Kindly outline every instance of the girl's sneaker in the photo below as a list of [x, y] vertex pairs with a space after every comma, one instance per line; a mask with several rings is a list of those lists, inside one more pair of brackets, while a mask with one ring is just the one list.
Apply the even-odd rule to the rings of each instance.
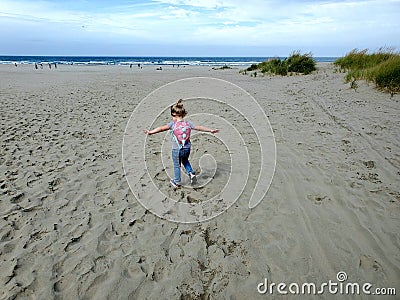
[[182, 187], [181, 186], [180, 184], [176, 184], [174, 180], [172, 178], [170, 181], [171, 186], [175, 189]]
[[192, 173], [189, 174], [191, 184], [195, 184], [197, 181], [196, 175]]

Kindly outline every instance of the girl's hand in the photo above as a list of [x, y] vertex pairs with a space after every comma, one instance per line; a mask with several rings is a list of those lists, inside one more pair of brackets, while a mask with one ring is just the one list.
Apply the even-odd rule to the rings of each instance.
[[146, 129], [142, 131], [145, 133], [143, 134], [150, 135], [150, 131]]
[[213, 129], [209, 132], [213, 134], [220, 132], [219, 131], [221, 130], [217, 129]]

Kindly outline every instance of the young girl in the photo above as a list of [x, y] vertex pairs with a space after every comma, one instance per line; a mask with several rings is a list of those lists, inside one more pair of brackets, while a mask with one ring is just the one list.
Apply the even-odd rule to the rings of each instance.
[[190, 178], [191, 183], [194, 183], [196, 179], [195, 173], [193, 170], [189, 161], [190, 149], [191, 151], [190, 132], [192, 129], [204, 132], [217, 133], [219, 129], [212, 129], [202, 126], [195, 126], [191, 121], [184, 121], [184, 117], [188, 114], [187, 113], [183, 106], [182, 99], [179, 99], [177, 103], [171, 106], [171, 115], [174, 119], [166, 125], [158, 127], [152, 130], [144, 130], [144, 134], [150, 135], [169, 130], [172, 132], [172, 157], [174, 169], [174, 178], [170, 182], [173, 188], [179, 188], [181, 185], [181, 177], [180, 166], [182, 163]]

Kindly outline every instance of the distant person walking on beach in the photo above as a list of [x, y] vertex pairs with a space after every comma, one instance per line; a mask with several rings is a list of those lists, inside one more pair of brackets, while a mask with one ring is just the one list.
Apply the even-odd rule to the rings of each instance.
[[220, 131], [217, 129], [212, 129], [202, 126], [195, 126], [192, 122], [183, 120], [187, 113], [183, 106], [182, 99], [179, 99], [175, 104], [171, 106], [171, 115], [173, 120], [166, 125], [158, 127], [152, 130], [144, 130], [144, 134], [150, 135], [166, 131], [171, 129], [172, 141], [172, 157], [174, 169], [174, 178], [169, 182], [173, 188], [177, 188], [181, 187], [181, 163], [183, 165], [190, 178], [190, 183], [195, 183], [196, 177], [189, 160], [191, 148], [190, 134], [192, 129], [204, 132], [209, 132], [214, 134]]

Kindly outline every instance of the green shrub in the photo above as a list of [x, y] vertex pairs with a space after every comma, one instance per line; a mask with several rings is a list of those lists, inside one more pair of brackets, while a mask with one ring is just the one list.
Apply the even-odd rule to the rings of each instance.
[[253, 71], [258, 69], [258, 64], [252, 64], [251, 66], [246, 69], [246, 71]]
[[316, 69], [316, 64], [310, 53], [302, 55], [300, 52], [293, 52], [289, 58], [282, 60], [279, 58], [274, 58], [267, 61], [262, 62], [259, 64], [252, 64], [246, 71], [260, 70], [263, 74], [268, 73], [278, 75], [287, 76], [288, 72], [293, 73], [298, 73], [309, 74]]
[[290, 57], [286, 60], [287, 70], [289, 72], [302, 73], [306, 75], [311, 73], [311, 72], [316, 70], [316, 63], [312, 57], [312, 54], [310, 53], [302, 55], [297, 51], [298, 52], [293, 52]]
[[400, 92], [400, 55], [392, 50], [390, 49], [386, 50], [382, 48], [377, 52], [369, 55], [367, 49], [360, 51], [356, 49], [353, 50], [345, 56], [335, 61], [334, 64], [342, 69], [347, 70], [348, 74], [344, 77], [346, 83], [361, 79], [371, 82], [374, 82], [376, 86], [379, 90], [387, 91], [392, 95]]
[[374, 81], [378, 89], [383, 90], [388, 92], [392, 95], [400, 92], [400, 56], [396, 56], [398, 57], [393, 57], [378, 65], [367, 73], [367, 79]]
[[360, 70], [369, 68], [377, 65], [383, 62], [396, 55], [393, 50], [389, 49], [381, 48], [376, 53], [368, 54], [368, 48], [360, 51], [358, 49], [354, 49], [347, 54], [343, 57], [336, 60], [334, 64], [342, 69], [347, 70]]
[[277, 75], [286, 75], [287, 73], [287, 68], [284, 62], [278, 58], [274, 58], [266, 62], [263, 62], [259, 64], [259, 68], [263, 74], [268, 73], [274, 74]]

